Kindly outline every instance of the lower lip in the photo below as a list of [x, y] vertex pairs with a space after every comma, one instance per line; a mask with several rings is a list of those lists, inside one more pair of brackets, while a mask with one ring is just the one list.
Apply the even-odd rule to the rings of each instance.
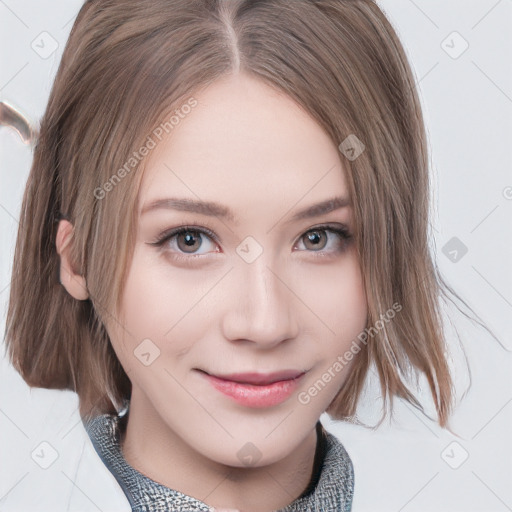
[[222, 379], [207, 374], [203, 374], [209, 381], [213, 387], [225, 395], [233, 399], [237, 402], [247, 407], [258, 408], [270, 407], [281, 403], [288, 399], [292, 393], [296, 390], [304, 374], [292, 380], [279, 381], [268, 385], [257, 385], [245, 384]]

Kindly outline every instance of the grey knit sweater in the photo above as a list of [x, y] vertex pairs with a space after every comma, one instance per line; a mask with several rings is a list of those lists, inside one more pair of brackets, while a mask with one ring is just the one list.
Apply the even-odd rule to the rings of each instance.
[[[84, 423], [85, 428], [99, 457], [118, 482], [129, 502], [133, 512], [157, 512], [192, 511], [211, 512], [212, 508], [202, 501], [157, 483], [139, 472], [124, 459], [120, 446], [120, 435], [126, 427], [127, 415], [105, 415], [98, 416]], [[351, 511], [354, 486], [354, 474], [352, 462], [347, 452], [338, 439], [323, 428], [319, 420], [317, 426], [318, 439], [312, 479], [302, 495], [278, 512], [346, 512]]]

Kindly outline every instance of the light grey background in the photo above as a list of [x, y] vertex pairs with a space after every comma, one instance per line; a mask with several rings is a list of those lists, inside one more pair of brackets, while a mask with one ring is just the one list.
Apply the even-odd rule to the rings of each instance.
[[[497, 334], [499, 343], [460, 315], [453, 307], [445, 309], [460, 402], [451, 424], [460, 438], [442, 430], [410, 406], [397, 400], [395, 422], [386, 424], [375, 432], [349, 424], [330, 421], [327, 415], [321, 416], [325, 426], [342, 440], [355, 465], [354, 512], [445, 511], [512, 511], [512, 379], [511, 375], [512, 255], [512, 195], [511, 148], [512, 102], [511, 43], [512, 0], [382, 0], [378, 1], [397, 30], [411, 60], [420, 89], [430, 144], [434, 188], [432, 218], [437, 264], [450, 283]], [[41, 492], [41, 504], [46, 503], [44, 495], [57, 490], [65, 495], [75, 486], [72, 472], [86, 435], [79, 420], [77, 396], [72, 392], [30, 389], [4, 359], [0, 363], [0, 511], [7, 496]], [[0, 99], [22, 110], [35, 125], [42, 115], [67, 36], [82, 2], [75, 0], [0, 0]], [[32, 147], [23, 144], [13, 130], [0, 128], [0, 224], [2, 244], [0, 250], [0, 297], [3, 334], [18, 214], [32, 158]], [[360, 413], [361, 419], [372, 424], [380, 417], [377, 382], [370, 377]], [[30, 453], [46, 439], [58, 450], [58, 461], [45, 471], [33, 462]], [[442, 250], [453, 237], [469, 251], [455, 263]], [[473, 382], [468, 391], [468, 377], [454, 331], [458, 331], [471, 368]], [[101, 509], [101, 496], [93, 488], [80, 490], [85, 500], [95, 503], [91, 510]], [[59, 44], [51, 56], [41, 53], [51, 51], [51, 37]], [[432, 412], [427, 393], [423, 393], [427, 411]]]

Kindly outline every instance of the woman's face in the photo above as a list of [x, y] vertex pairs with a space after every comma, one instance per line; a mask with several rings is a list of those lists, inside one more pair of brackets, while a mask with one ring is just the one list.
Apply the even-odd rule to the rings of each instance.
[[[184, 108], [180, 120], [169, 133], [150, 134], [157, 145], [150, 152], [140, 192], [138, 234], [117, 321], [108, 327], [113, 346], [133, 385], [130, 414], [144, 415], [148, 422], [158, 422], [189, 446], [212, 460], [233, 466], [247, 465], [247, 453], [256, 466], [274, 462], [286, 456], [304, 440], [343, 384], [356, 359], [339, 361], [366, 325], [367, 307], [354, 241], [336, 232], [337, 228], [352, 233], [352, 209], [348, 206], [330, 209], [312, 207], [348, 195], [339, 150], [319, 126], [291, 100], [256, 80], [243, 75], [221, 79], [194, 97], [198, 103], [192, 109]], [[207, 376], [257, 373], [269, 385], [251, 386]], [[259, 376], [230, 376], [245, 383]], [[188, 231], [175, 235], [172, 230], [188, 225]]]

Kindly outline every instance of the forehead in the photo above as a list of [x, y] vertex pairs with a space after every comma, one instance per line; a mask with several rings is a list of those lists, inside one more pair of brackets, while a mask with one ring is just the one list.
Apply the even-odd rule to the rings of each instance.
[[290, 98], [256, 79], [243, 75], [223, 77], [194, 96], [198, 105], [188, 111], [173, 128], [158, 141], [148, 158], [141, 185], [139, 209], [144, 209], [150, 202], [167, 197], [179, 197], [228, 204], [232, 210], [242, 213], [253, 207], [261, 207], [261, 203], [289, 208], [298, 203], [303, 206], [337, 196], [349, 196], [338, 147], [317, 123]]

